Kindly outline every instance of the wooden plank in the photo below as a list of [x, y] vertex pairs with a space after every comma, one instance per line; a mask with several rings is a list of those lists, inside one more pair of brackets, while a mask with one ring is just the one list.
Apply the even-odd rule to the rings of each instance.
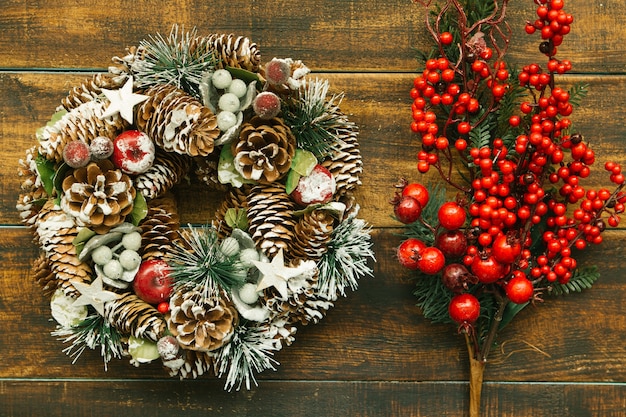
[[[105, 68], [113, 55], [122, 55], [125, 48], [153, 34], [168, 34], [172, 25], [176, 23], [189, 28], [197, 26], [201, 34], [230, 33], [247, 36], [260, 45], [263, 57], [268, 60], [275, 56], [301, 59], [313, 69], [335, 71], [410, 71], [416, 66], [415, 49], [428, 49], [431, 43], [423, 22], [423, 8], [407, 0], [317, 0], [299, 2], [260, 0], [243, 7], [234, 6], [230, 0], [215, 0], [208, 2], [185, 0], [165, 4], [152, 0], [139, 0], [131, 3], [116, 1], [88, 0], [78, 5], [70, 0], [61, 0], [53, 2], [19, 0], [2, 2], [0, 52], [3, 57], [3, 68]], [[580, 72], [621, 73], [626, 62], [623, 22], [626, 13], [620, 2], [591, 2], [583, 0], [569, 0], [565, 9], [576, 17], [560, 54], [574, 63], [575, 70]], [[513, 2], [509, 6], [509, 21], [514, 32], [509, 56], [518, 63], [533, 57], [540, 59], [537, 49], [540, 37], [524, 35], [525, 21], [535, 19], [533, 2]]]
[[[277, 354], [276, 358], [281, 364], [277, 372], [263, 373], [259, 379], [336, 380], [365, 381], [451, 381], [467, 379], [467, 355], [462, 339], [452, 326], [433, 325], [422, 317], [415, 306], [409, 272], [401, 268], [394, 259], [394, 248], [400, 241], [396, 229], [375, 231], [373, 235], [378, 262], [373, 265], [375, 277], [361, 280], [359, 290], [337, 301], [336, 305], [319, 324], [299, 328], [295, 343]], [[626, 381], [626, 348], [623, 343], [623, 330], [626, 326], [623, 307], [626, 302], [626, 284], [623, 280], [623, 267], [618, 260], [624, 255], [624, 230], [607, 232], [605, 245], [591, 250], [579, 262], [602, 265], [602, 277], [592, 290], [527, 308], [500, 336], [501, 349], [495, 349], [485, 375], [486, 381], [534, 381], [605, 382]], [[158, 364], [134, 368], [125, 360], [114, 360], [106, 373], [98, 352], [86, 351], [75, 366], [61, 351], [64, 345], [49, 335], [55, 326], [50, 320], [49, 305], [29, 275], [29, 269], [37, 251], [24, 228], [0, 228], [3, 238], [0, 248], [0, 262], [4, 266], [0, 278], [0, 328], [2, 332], [3, 359], [0, 363], [0, 378], [62, 378], [69, 375], [82, 378], [120, 379], [143, 377], [156, 378], [166, 375]]]
[[[35, 381], [10, 379], [0, 381], [0, 413], [14, 417], [89, 415], [93, 417], [109, 416], [113, 413], [130, 417], [148, 415], [155, 417], [176, 415], [193, 416], [272, 416], [277, 417], [342, 416], [378, 417], [430, 416], [455, 417], [467, 415], [467, 383], [410, 382], [402, 383], [381, 381], [363, 382], [326, 381], [322, 382], [288, 381], [264, 381], [262, 385], [248, 392], [225, 393], [214, 381], [185, 382], [156, 380], [101, 381], [68, 379]], [[523, 415], [546, 417], [566, 415], [570, 417], [602, 416], [607, 417], [621, 417], [626, 406], [626, 387], [622, 384], [561, 384], [539, 383], [517, 384], [498, 383], [484, 385], [482, 417], [509, 417]]]
[[[364, 165], [363, 184], [355, 195], [362, 206], [361, 216], [377, 227], [392, 227], [398, 224], [390, 217], [391, 207], [388, 202], [393, 195], [393, 185], [401, 175], [413, 180], [427, 181], [429, 177], [420, 177], [415, 166], [418, 145], [409, 129], [411, 100], [408, 94], [414, 76], [406, 74], [334, 74], [319, 74], [329, 79], [334, 93], [345, 92], [342, 108], [359, 127], [361, 151]], [[36, 144], [34, 133], [38, 127], [44, 125], [68, 90], [88, 76], [84, 74], [20, 73], [0, 73], [0, 139], [4, 145], [0, 150], [0, 224], [16, 224], [20, 221], [14, 207], [19, 191], [19, 181], [16, 175], [18, 160], [28, 148]], [[590, 83], [590, 91], [582, 106], [576, 109], [572, 119], [596, 151], [597, 167], [588, 184], [607, 184], [601, 165], [609, 158], [619, 161], [626, 160], [624, 141], [626, 134], [626, 117], [621, 109], [626, 108], [626, 76], [613, 76], [593, 77], [574, 76], [565, 78], [566, 86], [576, 82]], [[201, 185], [189, 187], [183, 186], [177, 191], [183, 223], [192, 222], [204, 223], [212, 217], [215, 205], [211, 201], [221, 201], [218, 194], [209, 192]], [[198, 211], [198, 200], [207, 206]], [[610, 86], [612, 94], [605, 93]]]

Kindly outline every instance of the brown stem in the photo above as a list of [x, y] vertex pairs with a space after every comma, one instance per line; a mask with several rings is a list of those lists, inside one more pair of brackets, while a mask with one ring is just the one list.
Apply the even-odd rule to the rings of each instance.
[[486, 362], [491, 348], [494, 342], [502, 320], [506, 306], [508, 303], [508, 298], [502, 296], [497, 292], [498, 290], [496, 288], [496, 297], [498, 301], [498, 308], [491, 322], [489, 330], [485, 339], [483, 343], [481, 351], [478, 360], [482, 362]]
[[484, 372], [486, 366], [486, 362], [478, 359], [476, 359], [474, 350], [471, 342], [466, 333], [466, 343], [468, 348], [470, 368], [469, 391], [469, 417], [480, 417], [481, 399]]

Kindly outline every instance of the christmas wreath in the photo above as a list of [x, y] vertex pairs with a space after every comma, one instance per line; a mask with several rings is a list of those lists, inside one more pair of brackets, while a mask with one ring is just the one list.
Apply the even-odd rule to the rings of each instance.
[[[342, 95], [328, 95], [329, 81], [308, 78], [309, 70], [301, 61], [275, 58], [262, 65], [258, 46], [245, 37], [222, 34], [199, 36], [196, 30], [184, 31], [175, 26], [169, 36], [153, 35], [114, 60], [106, 73], [97, 73], [70, 90], [48, 123], [36, 132], [37, 142], [20, 161], [21, 192], [17, 205], [22, 221], [32, 229], [42, 252], [33, 265], [33, 275], [51, 301], [51, 315], [59, 323], [53, 335], [69, 344], [64, 351], [76, 360], [86, 348], [99, 350], [106, 366], [113, 358], [129, 357], [134, 365], [160, 360], [171, 375], [190, 379], [209, 372], [225, 378], [226, 390], [256, 383], [255, 374], [277, 366], [273, 354], [293, 342], [296, 326], [318, 322], [346, 288], [356, 289], [359, 278], [373, 274], [367, 263], [373, 256], [368, 224], [357, 217], [359, 207], [351, 194], [360, 184], [362, 164], [357, 138], [357, 128], [339, 108]], [[172, 188], [184, 181], [196, 181], [224, 194], [214, 217], [204, 225], [181, 227]]]
[[600, 275], [597, 268], [584, 266], [577, 261], [582, 250], [602, 242], [605, 229], [618, 226], [626, 201], [624, 173], [619, 163], [607, 161], [603, 167], [612, 186], [592, 187], [585, 184], [597, 157], [571, 116], [587, 92], [584, 84], [565, 85], [563, 75], [571, 71], [573, 63], [557, 53], [575, 21], [562, 0], [528, 0], [535, 10], [521, 26], [527, 34], [538, 37], [537, 60], [523, 62], [517, 70], [506, 57], [513, 31], [506, 14], [510, 0], [448, 0], [434, 4], [429, 0], [413, 0], [426, 8], [426, 28], [434, 42], [432, 50], [422, 54], [423, 69], [415, 77], [410, 93], [412, 101], [412, 130], [421, 148], [417, 155], [417, 169], [421, 174], [434, 173], [441, 183], [400, 181], [393, 203], [396, 218], [406, 225], [405, 238], [397, 250], [398, 261], [414, 273], [417, 304], [425, 317], [436, 323], [451, 323], [465, 339], [470, 362], [470, 417], [480, 416], [480, 401], [484, 369], [499, 332], [527, 307], [539, 305], [551, 296], [574, 293], [591, 287]]

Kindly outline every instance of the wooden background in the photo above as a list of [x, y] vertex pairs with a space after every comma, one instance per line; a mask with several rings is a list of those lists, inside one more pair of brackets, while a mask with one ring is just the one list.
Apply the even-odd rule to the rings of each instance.
[[[394, 248], [399, 242], [397, 223], [390, 218], [389, 198], [398, 175], [417, 179], [414, 157], [417, 149], [410, 132], [410, 89], [416, 65], [414, 50], [426, 46], [421, 8], [407, 0], [311, 0], [307, 1], [159, 0], [85, 0], [79, 3], [72, 0], [1, 0], [0, 5], [0, 285], [0, 416], [83, 415], [167, 416], [178, 415], [227, 416], [461, 416], [466, 414], [468, 368], [465, 347], [453, 328], [429, 324], [415, 308], [407, 273], [394, 261]], [[111, 57], [153, 33], [168, 34], [173, 23], [196, 26], [202, 34], [231, 32], [248, 36], [259, 45], [265, 62], [275, 56], [298, 58], [330, 80], [334, 92], [346, 91], [343, 108], [359, 126], [365, 172], [358, 196], [363, 206], [361, 215], [372, 224], [376, 250], [375, 277], [362, 280], [358, 291], [339, 301], [320, 324], [299, 329], [294, 345], [278, 353], [279, 371], [261, 374], [259, 387], [248, 391], [224, 393], [222, 381], [209, 377], [183, 382], [168, 378], [158, 365], [134, 368], [125, 361], [114, 361], [106, 373], [97, 352], [86, 352], [75, 365], [61, 351], [63, 345], [50, 336], [49, 305], [28, 273], [37, 252], [29, 232], [20, 225], [14, 207], [18, 192], [17, 161], [34, 142], [34, 131], [46, 122], [66, 91], [89, 72], [105, 70]], [[624, 240], [626, 229], [607, 232], [604, 246], [590, 250], [581, 262], [601, 265], [602, 279], [585, 294], [556, 299], [526, 310], [501, 335], [502, 349], [495, 351], [486, 370], [483, 394], [483, 416], [623, 416], [626, 405], [626, 345]], [[573, 119], [598, 153], [598, 169], [608, 157], [624, 162], [626, 141], [625, 2], [612, 0], [567, 0], [566, 7], [577, 19], [559, 55], [574, 62], [574, 72], [563, 81], [588, 81], [591, 92]], [[534, 37], [523, 36], [523, 21], [534, 18], [532, 0], [511, 1], [509, 17], [515, 37], [509, 54], [520, 64], [540, 58]], [[210, 211], [185, 198], [198, 190], [178, 189], [183, 222], [205, 222]]]

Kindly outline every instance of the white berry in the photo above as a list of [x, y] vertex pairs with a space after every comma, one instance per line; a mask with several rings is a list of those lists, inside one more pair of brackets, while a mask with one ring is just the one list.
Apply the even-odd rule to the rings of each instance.
[[95, 249], [92, 253], [92, 259], [96, 264], [100, 265], [104, 265], [111, 261], [112, 257], [112, 250], [107, 246], [103, 245]]
[[249, 267], [254, 266], [253, 261], [259, 261], [260, 257], [256, 249], [248, 248], [247, 249], [243, 249], [240, 254], [240, 260], [243, 264], [244, 266]]
[[251, 283], [246, 283], [240, 288], [239, 293], [239, 297], [244, 303], [249, 304], [255, 304], [259, 297], [258, 293], [256, 289], [257, 286]]
[[136, 251], [141, 247], [141, 243], [142, 239], [140, 232], [133, 232], [126, 234], [122, 237], [122, 244], [125, 249]]
[[244, 81], [243, 81], [239, 79], [234, 79], [228, 88], [228, 92], [231, 93], [235, 94], [238, 98], [241, 98], [245, 96], [247, 92], [247, 86]]
[[103, 271], [107, 278], [116, 280], [121, 278], [123, 273], [123, 268], [119, 261], [115, 260], [111, 260], [103, 267]]
[[232, 81], [232, 75], [227, 70], [223, 69], [218, 69], [213, 73], [212, 80], [214, 86], [219, 89], [224, 89], [228, 88]]
[[124, 270], [131, 271], [138, 267], [141, 262], [141, 258], [137, 252], [133, 250], [125, 249], [127, 250], [122, 251], [119, 256], [118, 260]]
[[221, 110], [233, 112], [234, 113], [238, 111], [240, 107], [240, 103], [239, 99], [235, 94], [231, 93], [224, 93], [218, 101], [218, 106]]
[[218, 127], [222, 132], [226, 131], [237, 124], [237, 118], [235, 114], [229, 111], [222, 111], [217, 114], [217, 121]]

